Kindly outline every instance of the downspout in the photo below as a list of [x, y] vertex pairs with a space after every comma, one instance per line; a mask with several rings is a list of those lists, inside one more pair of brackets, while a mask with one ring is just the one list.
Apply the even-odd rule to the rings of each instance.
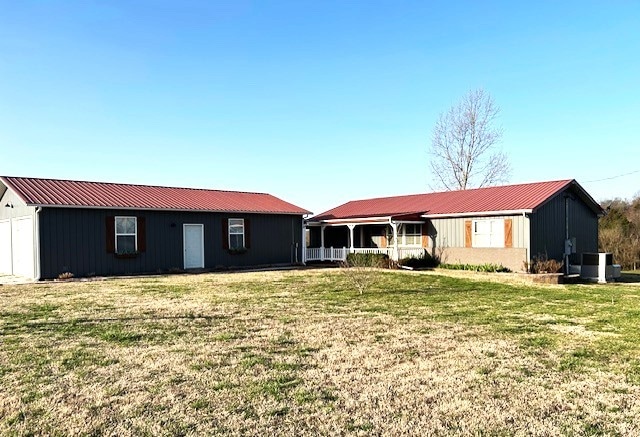
[[40, 217], [39, 213], [42, 211], [42, 207], [38, 206], [35, 209], [35, 254], [35, 281], [39, 281], [41, 278], [41, 269], [40, 246], [40, 224], [39, 226]]
[[529, 266], [530, 262], [531, 262], [530, 258], [530, 230], [529, 233], [529, 238], [526, 240], [526, 229], [530, 229], [530, 223], [527, 223], [526, 213], [523, 210], [522, 215], [523, 219], [522, 228], [522, 239], [525, 250], [525, 254], [526, 266]]

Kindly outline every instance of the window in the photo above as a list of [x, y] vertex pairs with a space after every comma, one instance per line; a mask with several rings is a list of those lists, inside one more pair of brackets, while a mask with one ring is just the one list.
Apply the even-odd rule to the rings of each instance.
[[[421, 246], [422, 244], [421, 224], [400, 224], [397, 231], [398, 235], [398, 246]], [[393, 246], [393, 234], [392, 230], [389, 226], [387, 229], [387, 241], [389, 246]]]
[[504, 247], [504, 219], [493, 219], [489, 220], [477, 220], [473, 221], [473, 247]]
[[229, 235], [229, 249], [233, 250], [244, 249], [245, 247], [245, 228], [244, 219], [229, 219], [228, 223]]
[[421, 224], [405, 224], [403, 227], [404, 245], [421, 245]]
[[115, 250], [117, 254], [132, 254], [137, 252], [137, 217], [115, 217], [115, 241], [116, 245]]

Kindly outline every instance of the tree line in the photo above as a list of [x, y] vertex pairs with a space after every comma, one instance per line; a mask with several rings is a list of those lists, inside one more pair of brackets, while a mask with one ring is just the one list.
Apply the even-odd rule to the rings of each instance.
[[599, 220], [599, 250], [612, 253], [614, 258], [614, 262], [621, 265], [625, 269], [637, 269], [640, 265], [640, 192], [630, 201], [618, 199], [604, 201], [600, 204], [608, 213]]

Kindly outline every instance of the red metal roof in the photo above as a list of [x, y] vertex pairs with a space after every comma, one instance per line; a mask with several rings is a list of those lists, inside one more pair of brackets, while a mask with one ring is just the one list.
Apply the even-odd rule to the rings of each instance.
[[534, 210], [554, 195], [571, 185], [577, 186], [588, 199], [596, 205], [591, 208], [600, 208], [582, 188], [573, 180], [556, 181], [533, 183], [462, 190], [359, 200], [351, 201], [313, 217], [310, 221], [321, 221], [325, 220], [404, 215], [408, 214], [451, 215], [489, 212]]
[[268, 194], [259, 193], [183, 188], [94, 182], [0, 176], [0, 180], [29, 205], [46, 206], [106, 208], [176, 210], [193, 211], [243, 212], [253, 213], [310, 214], [308, 211]]

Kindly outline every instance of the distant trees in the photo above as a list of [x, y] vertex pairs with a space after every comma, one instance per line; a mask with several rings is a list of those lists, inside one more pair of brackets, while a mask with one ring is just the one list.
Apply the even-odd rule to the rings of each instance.
[[599, 246], [600, 250], [612, 253], [614, 257], [614, 262], [621, 264], [624, 269], [635, 269], [640, 267], [640, 193], [638, 193], [633, 200], [629, 202], [618, 199], [602, 202], [601, 206], [607, 210], [607, 214], [599, 220]]
[[468, 91], [460, 102], [441, 115], [434, 128], [430, 152], [432, 156], [430, 166], [435, 179], [433, 188], [452, 190], [483, 187], [506, 182], [510, 175], [510, 167], [508, 156], [496, 147], [502, 137], [502, 128], [496, 125], [499, 109], [495, 104], [491, 96], [482, 89]]

